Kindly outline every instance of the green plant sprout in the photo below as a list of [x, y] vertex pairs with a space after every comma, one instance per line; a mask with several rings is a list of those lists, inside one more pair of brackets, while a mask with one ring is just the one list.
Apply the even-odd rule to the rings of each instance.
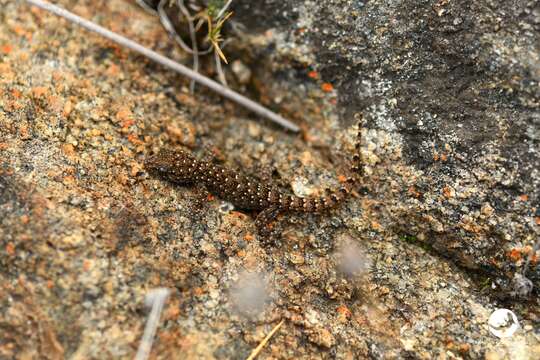
[[[193, 56], [193, 70], [199, 72], [199, 57], [213, 52], [217, 75], [220, 81], [223, 85], [227, 86], [226, 78], [221, 64], [221, 60], [227, 64], [228, 62], [222, 48], [226, 42], [222, 33], [223, 26], [232, 15], [232, 11], [227, 11], [233, 0], [211, 0], [207, 2], [192, 0], [160, 0], [155, 10], [150, 8], [151, 12], [157, 13], [164, 28], [178, 44], [182, 49]], [[178, 21], [187, 23], [191, 45], [188, 45], [177, 31], [166, 10], [166, 7], [170, 8], [175, 6], [179, 9], [178, 16]], [[201, 44], [208, 48], [200, 50], [196, 35], [202, 31], [206, 31], [206, 35]], [[148, 11], [149, 4], [142, 5], [141, 1], [136, 1]], [[191, 82], [190, 87], [193, 92], [195, 83]]]

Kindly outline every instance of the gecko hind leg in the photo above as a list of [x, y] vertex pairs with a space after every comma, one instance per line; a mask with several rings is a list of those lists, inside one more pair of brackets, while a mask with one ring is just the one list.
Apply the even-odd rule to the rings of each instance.
[[255, 220], [255, 225], [257, 229], [258, 234], [264, 239], [270, 239], [273, 234], [274, 236], [277, 232], [275, 226], [276, 221], [274, 221], [279, 214], [282, 210], [276, 207], [269, 207], [269, 208], [262, 210], [258, 215]]

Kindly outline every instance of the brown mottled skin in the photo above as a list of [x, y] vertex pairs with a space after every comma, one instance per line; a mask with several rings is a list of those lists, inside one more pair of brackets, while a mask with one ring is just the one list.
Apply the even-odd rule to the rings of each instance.
[[[257, 223], [264, 225], [281, 212], [320, 212], [334, 207], [344, 200], [349, 193], [354, 182], [352, 178], [347, 179], [343, 187], [336, 191], [320, 197], [313, 197], [303, 198], [293, 195], [288, 195], [271, 186], [222, 166], [195, 158], [190, 152], [183, 150], [161, 150], [158, 154], [150, 157], [145, 162], [145, 168], [151, 175], [160, 177], [174, 183], [182, 185], [203, 185], [211, 193], [220, 198], [228, 201], [240, 209], [260, 211]], [[359, 155], [354, 155], [355, 163], [353, 170], [359, 170]], [[357, 136], [360, 140], [360, 128]]]

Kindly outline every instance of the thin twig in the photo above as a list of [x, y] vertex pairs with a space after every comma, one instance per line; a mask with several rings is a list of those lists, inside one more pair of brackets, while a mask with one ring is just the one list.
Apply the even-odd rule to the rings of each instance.
[[279, 329], [283, 324], [285, 320], [281, 320], [281, 322], [276, 325], [271, 331], [261, 342], [252, 352], [248, 358], [245, 360], [253, 360], [261, 351], [271, 338]]
[[[177, 4], [187, 21], [191, 40], [192, 44], [193, 56], [193, 70], [197, 73], [199, 70], [199, 56], [198, 47], [193, 19], [187, 8], [184, 5], [184, 0], [177, 0]], [[194, 94], [195, 86], [195, 82], [192, 80], [190, 84], [190, 91]]]
[[96, 33], [108, 39], [139, 53], [144, 56], [187, 77], [212, 90], [224, 97], [229, 99], [261, 116], [270, 120], [293, 132], [299, 132], [298, 126], [259, 104], [232, 90], [192, 70], [187, 67], [141, 45], [131, 40], [102, 27], [90, 21], [84, 19], [62, 8], [41, 0], [25, 0], [29, 3], [57, 15], [66, 19], [88, 30]]
[[169, 34], [179, 45], [182, 49], [190, 54], [193, 54], [193, 51], [183, 40], [176, 32], [164, 8], [168, 0], [161, 0], [158, 5], [157, 11], [160, 21], [165, 29]]
[[140, 6], [146, 11], [151, 14], [155, 15], [157, 14], [156, 10], [151, 7], [143, 0], [135, 0], [139, 6]]
[[216, 17], [216, 19], [220, 19], [228, 8], [232, 2], [232, 0], [228, 0], [228, 2], [223, 6], [219, 12]]
[[[194, 50], [186, 44], [179, 34], [176, 31], [173, 25], [164, 8], [164, 7], [168, 0], [161, 0], [158, 5], [157, 9], [157, 13], [159, 18], [162, 25], [169, 34], [178, 44], [183, 50], [190, 54], [194, 54]], [[213, 50], [212, 46], [209, 46], [209, 48], [205, 50], [198, 52], [198, 55], [204, 55], [208, 54]]]

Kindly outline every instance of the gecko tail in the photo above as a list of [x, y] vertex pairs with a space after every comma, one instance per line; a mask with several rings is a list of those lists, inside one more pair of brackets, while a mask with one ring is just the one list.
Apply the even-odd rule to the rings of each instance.
[[351, 174], [342, 181], [342, 186], [338, 189], [333, 191], [328, 189], [325, 190], [325, 195], [318, 197], [306, 198], [302, 198], [294, 196], [285, 197], [280, 200], [281, 205], [290, 210], [304, 212], [321, 212], [336, 207], [346, 199], [347, 199], [358, 181], [358, 178], [363, 175], [363, 162], [361, 153], [362, 139], [363, 119], [361, 119], [358, 124], [357, 138], [355, 146], [356, 152], [352, 157]]

